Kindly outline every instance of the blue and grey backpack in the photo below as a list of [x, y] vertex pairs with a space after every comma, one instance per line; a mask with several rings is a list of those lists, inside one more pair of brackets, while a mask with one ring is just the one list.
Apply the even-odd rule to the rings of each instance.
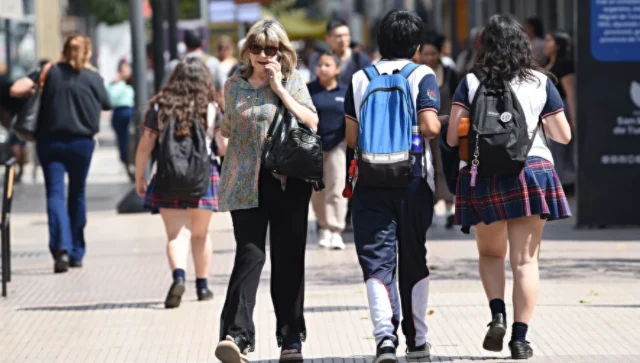
[[408, 78], [414, 70], [418, 68], [418, 64], [408, 63], [401, 71], [397, 70], [390, 74], [380, 74], [374, 66], [366, 67], [364, 71], [370, 82], [363, 97], [359, 115], [358, 158], [358, 185], [371, 187], [392, 188], [407, 187], [413, 177], [422, 175], [422, 154], [423, 142], [418, 127], [417, 118], [411, 94], [411, 89]]

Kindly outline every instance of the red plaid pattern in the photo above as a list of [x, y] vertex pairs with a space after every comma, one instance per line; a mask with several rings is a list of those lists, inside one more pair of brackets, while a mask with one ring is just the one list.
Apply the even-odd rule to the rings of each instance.
[[161, 208], [180, 209], [198, 209], [218, 211], [218, 188], [220, 177], [218, 163], [212, 157], [211, 165], [210, 184], [206, 194], [198, 200], [178, 200], [164, 199], [156, 197], [154, 193], [155, 189], [155, 176], [151, 181], [146, 193], [144, 207], [153, 211], [156, 212]]
[[463, 231], [468, 232], [469, 227], [482, 222], [488, 224], [498, 221], [538, 215], [547, 220], [556, 220], [571, 217], [570, 207], [552, 163], [539, 157], [530, 157], [520, 175], [511, 177], [497, 176], [487, 178], [477, 177], [476, 186], [472, 188], [470, 184], [471, 176], [470, 169], [466, 167], [460, 171], [457, 183], [455, 224], [463, 226]]

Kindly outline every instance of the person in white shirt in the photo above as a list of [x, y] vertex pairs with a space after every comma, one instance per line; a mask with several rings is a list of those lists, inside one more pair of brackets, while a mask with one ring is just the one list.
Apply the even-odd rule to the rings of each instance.
[[[472, 169], [463, 161], [457, 180], [455, 224], [462, 225], [465, 233], [473, 226], [479, 254], [479, 271], [493, 317], [483, 344], [484, 349], [498, 352], [502, 350], [507, 325], [505, 301], [505, 263], [508, 247], [513, 275], [513, 302], [514, 310], [512, 332], [509, 348], [513, 359], [527, 359], [533, 357], [533, 350], [526, 338], [529, 323], [535, 306], [539, 288], [538, 258], [545, 222], [571, 217], [569, 205], [553, 165], [553, 159], [542, 135], [537, 135], [541, 127], [551, 139], [567, 145], [571, 138], [570, 127], [564, 112], [562, 100], [548, 73], [537, 64], [523, 28], [512, 16], [499, 14], [491, 17], [481, 37], [482, 45], [471, 73], [464, 78], [454, 94], [449, 126], [446, 138], [449, 147], [459, 146], [458, 126], [463, 118], [470, 118], [470, 124], [477, 129], [482, 122], [490, 124], [488, 112], [477, 112], [474, 101], [483, 78], [489, 90], [504, 90], [508, 82], [522, 110], [518, 120], [526, 120], [526, 135], [530, 143], [524, 167], [518, 175], [508, 174], [477, 175], [478, 169], [489, 163], [488, 156], [482, 159], [483, 149], [476, 144]], [[512, 114], [504, 112], [497, 122], [508, 123]], [[477, 134], [477, 138], [492, 136]]]

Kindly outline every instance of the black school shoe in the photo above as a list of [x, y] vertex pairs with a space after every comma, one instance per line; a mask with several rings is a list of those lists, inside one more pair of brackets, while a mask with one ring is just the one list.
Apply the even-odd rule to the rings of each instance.
[[483, 349], [494, 352], [501, 352], [503, 349], [503, 340], [506, 333], [506, 324], [504, 316], [502, 313], [494, 314], [492, 321], [488, 325], [489, 329], [486, 334], [483, 344]]
[[511, 353], [512, 359], [520, 360], [521, 359], [528, 359], [533, 357], [533, 350], [531, 347], [529, 342], [515, 341], [509, 342], [509, 346]]
[[[278, 344], [281, 348], [280, 362], [303, 362], [302, 347], [302, 340], [300, 334], [290, 334], [292, 335], [282, 337], [281, 344]], [[283, 353], [286, 351], [291, 351], [293, 352]]]
[[397, 363], [396, 347], [393, 341], [389, 338], [382, 341], [377, 347], [376, 352], [376, 357], [374, 363]]
[[211, 290], [207, 288], [202, 288], [204, 289], [198, 289], [197, 292], [197, 296], [199, 301], [205, 301], [213, 299], [214, 295], [212, 291]]
[[165, 308], [170, 309], [180, 307], [181, 299], [185, 291], [185, 280], [180, 277], [175, 279], [170, 288], [168, 292], [167, 296], [165, 300]]

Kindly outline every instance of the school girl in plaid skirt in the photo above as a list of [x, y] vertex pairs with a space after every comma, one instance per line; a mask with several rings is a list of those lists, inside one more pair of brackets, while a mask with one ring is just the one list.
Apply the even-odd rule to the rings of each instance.
[[[143, 133], [139, 143], [136, 158], [136, 185], [137, 193], [145, 198], [144, 206], [154, 213], [160, 213], [164, 223], [168, 239], [167, 253], [173, 277], [173, 282], [166, 297], [165, 308], [177, 308], [185, 291], [185, 272], [190, 243], [194, 261], [196, 280], [196, 293], [199, 301], [212, 300], [213, 294], [208, 287], [207, 279], [212, 256], [212, 249], [208, 234], [208, 226], [213, 212], [218, 210], [218, 195], [219, 167], [215, 157], [210, 148], [213, 135], [217, 109], [214, 98], [215, 92], [210, 73], [199, 58], [188, 58], [181, 61], [172, 73], [166, 86], [151, 99], [149, 109], [145, 118]], [[148, 184], [144, 176], [145, 167], [160, 135], [171, 117], [175, 120], [175, 133], [177, 137], [191, 137], [191, 123], [198, 119], [205, 127], [207, 148], [211, 165], [208, 188], [202, 198], [190, 200], [178, 200], [162, 198], [156, 195], [156, 180], [155, 175]], [[159, 158], [156, 163], [168, 162]]]
[[[526, 359], [533, 356], [533, 349], [525, 338], [536, 301], [539, 287], [538, 255], [545, 222], [571, 217], [569, 205], [553, 165], [553, 159], [542, 135], [537, 135], [540, 117], [547, 135], [558, 143], [567, 144], [571, 138], [570, 128], [565, 115], [562, 101], [552, 79], [536, 64], [522, 26], [511, 16], [498, 14], [491, 17], [482, 35], [482, 49], [479, 53], [473, 71], [487, 74], [491, 82], [509, 82], [523, 110], [529, 135], [534, 140], [525, 165], [520, 175], [483, 177], [477, 176], [463, 161], [457, 182], [455, 223], [462, 226], [466, 234], [473, 226], [479, 252], [479, 270], [491, 312], [491, 321], [483, 343], [484, 349], [498, 352], [503, 349], [503, 339], [507, 329], [507, 317], [504, 299], [505, 281], [505, 260], [509, 249], [514, 284], [513, 293], [514, 314], [509, 348], [513, 359]], [[478, 77], [471, 72], [461, 82], [454, 95], [450, 123], [446, 138], [448, 146], [455, 147], [459, 145], [458, 128], [461, 118], [469, 118], [472, 101], [480, 84]]]

